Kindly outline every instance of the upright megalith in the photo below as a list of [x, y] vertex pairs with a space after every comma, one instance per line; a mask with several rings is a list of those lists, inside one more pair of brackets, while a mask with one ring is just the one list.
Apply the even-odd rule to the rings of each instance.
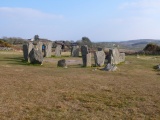
[[45, 48], [44, 53], [45, 57], [51, 57], [52, 53], [52, 42], [46, 42], [45, 44], [44, 42]]
[[34, 46], [32, 42], [29, 42], [23, 45], [23, 55], [25, 60], [28, 61], [29, 61], [29, 54], [32, 49]]
[[115, 64], [119, 64], [120, 62], [120, 58], [119, 60], [120, 55], [119, 50], [116, 48], [112, 49], [112, 53], [111, 51], [113, 58], [113, 62], [111, 63]]
[[89, 53], [86, 55], [86, 59], [85, 64], [84, 66], [89, 67], [91, 67], [92, 63], [91, 65], [91, 53]]
[[84, 67], [91, 67], [91, 53], [89, 53], [88, 48], [88, 46], [87, 45], [83, 45], [82, 47], [81, 45], [81, 51], [83, 64]]
[[79, 57], [79, 46], [77, 45], [73, 46], [71, 48], [71, 56], [74, 57]]
[[[51, 57], [52, 47], [52, 42], [48, 42], [34, 41], [31, 41], [27, 42], [27, 43], [23, 45], [23, 55], [25, 60], [29, 62], [30, 62], [30, 60], [29, 55], [32, 49], [35, 48], [40, 51], [41, 51], [42, 54], [43, 52], [43, 57]], [[45, 45], [45, 50], [44, 48]]]
[[25, 61], [29, 60], [28, 59], [28, 46], [29, 45], [25, 44], [23, 46], [23, 56]]
[[56, 57], [60, 57], [61, 55], [62, 49], [62, 45], [57, 45], [55, 51], [55, 55]]
[[99, 66], [100, 67], [104, 65], [105, 59], [105, 54], [103, 50], [99, 51], [97, 51], [94, 53], [95, 65], [95, 66]]
[[42, 48], [43, 42], [38, 41], [37, 43], [35, 40], [35, 43], [33, 43], [38, 49], [38, 50], [42, 51]]
[[37, 48], [33, 48], [30, 52], [29, 55], [29, 59], [30, 63], [35, 64], [42, 64], [43, 60], [43, 55], [41, 51]]
[[125, 61], [125, 53], [120, 53], [118, 49], [119, 48], [112, 48], [114, 49], [109, 49], [108, 63], [112, 64], [116, 64], [115, 65]]

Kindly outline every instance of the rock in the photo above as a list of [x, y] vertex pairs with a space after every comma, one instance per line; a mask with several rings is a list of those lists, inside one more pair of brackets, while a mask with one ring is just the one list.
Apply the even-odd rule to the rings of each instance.
[[57, 45], [56, 49], [55, 50], [55, 55], [56, 57], [60, 57], [61, 56], [62, 46], [61, 45]]
[[94, 54], [95, 64], [96, 66], [100, 66], [100, 67], [104, 65], [105, 59], [105, 54], [103, 50], [101, 51], [96, 51]]
[[42, 49], [43, 54], [44, 52], [44, 57], [51, 57], [52, 53], [52, 42], [45, 42], [47, 43], [43, 43], [42, 48], [41, 46]]
[[71, 56], [74, 57], [79, 57], [79, 46], [72, 46], [71, 51]]
[[81, 51], [83, 64], [83, 67], [91, 67], [91, 53], [89, 53], [88, 48], [88, 46], [87, 45], [83, 45], [82, 47], [81, 45]]
[[38, 49], [36, 48], [34, 48], [30, 51], [29, 56], [30, 63], [35, 64], [42, 64], [43, 60], [43, 56], [42, 52]]
[[119, 56], [120, 58], [120, 54], [117, 48], [113, 48], [115, 49], [112, 49], [113, 60], [113, 64], [119, 64], [120, 63]]
[[115, 65], [125, 61], [125, 53], [120, 53], [118, 49], [116, 48], [112, 48], [114, 49], [109, 49], [108, 62], [108, 63], [112, 64], [116, 64]]
[[62, 67], [67, 68], [66, 61], [65, 59], [61, 59], [63, 60], [59, 60], [57, 65], [58, 67]]
[[117, 66], [113, 65], [111, 65], [110, 63], [106, 65], [102, 70], [109, 71], [116, 71], [117, 70]]
[[88, 46], [87, 45], [83, 45], [82, 47], [81, 45], [81, 52], [82, 56], [88, 54], [89, 53], [88, 48]]
[[86, 56], [87, 60], [86, 58], [86, 67], [91, 67], [91, 53], [88, 53]]
[[28, 46], [29, 45], [25, 44], [23, 46], [23, 54], [25, 61], [28, 61]]
[[157, 66], [157, 70], [160, 70], [160, 64], [158, 65]]

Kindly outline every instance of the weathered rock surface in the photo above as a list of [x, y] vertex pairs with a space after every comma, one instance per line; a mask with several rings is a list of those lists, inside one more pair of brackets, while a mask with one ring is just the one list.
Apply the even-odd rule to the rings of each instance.
[[109, 62], [102, 70], [109, 71], [116, 71], [117, 70], [117, 66], [113, 65], [112, 66]]
[[60, 57], [61, 56], [62, 46], [61, 45], [57, 45], [56, 49], [55, 50], [55, 55], [56, 57]]
[[116, 64], [115, 65], [125, 61], [125, 53], [120, 53], [118, 49], [116, 48], [112, 48], [114, 49], [109, 49], [108, 62], [108, 63], [112, 64]]
[[60, 67], [67, 67], [66, 62], [66, 60], [64, 59], [60, 60], [59, 59], [57, 66]]
[[87, 45], [83, 45], [82, 47], [81, 45], [81, 52], [82, 56], [88, 54], [89, 53], [88, 48], [88, 46]]
[[29, 56], [30, 63], [35, 64], [42, 64], [43, 60], [43, 55], [41, 51], [38, 49], [34, 48], [30, 51]]
[[155, 69], [160, 70], [160, 64], [155, 67], [157, 68]]
[[91, 67], [91, 53], [89, 53], [88, 48], [88, 46], [87, 45], [83, 45], [82, 47], [81, 45], [81, 51], [83, 64], [83, 67]]
[[77, 46], [72, 46], [71, 51], [71, 56], [74, 57], [79, 57], [79, 46], [75, 45]]
[[98, 66], [103, 66], [105, 61], [105, 54], [103, 50], [101, 51], [97, 51], [94, 53], [95, 65]]
[[28, 61], [28, 46], [29, 45], [25, 44], [23, 46], [23, 56], [26, 61]]

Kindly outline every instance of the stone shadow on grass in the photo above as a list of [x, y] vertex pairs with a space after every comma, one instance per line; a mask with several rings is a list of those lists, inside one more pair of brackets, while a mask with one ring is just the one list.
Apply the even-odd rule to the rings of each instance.
[[20, 65], [31, 65], [26, 61], [25, 61], [23, 57], [6, 57], [2, 60], [0, 60], [1, 61], [7, 61], [7, 64]]

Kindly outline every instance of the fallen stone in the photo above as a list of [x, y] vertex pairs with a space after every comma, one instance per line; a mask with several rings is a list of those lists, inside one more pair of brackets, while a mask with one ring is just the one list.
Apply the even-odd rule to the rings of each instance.
[[61, 59], [63, 60], [59, 60], [57, 65], [58, 67], [62, 67], [67, 68], [66, 61], [65, 59]]
[[113, 65], [111, 65], [110, 63], [108, 64], [102, 69], [100, 70], [109, 71], [116, 71], [117, 70], [117, 66]]
[[157, 66], [157, 70], [160, 70], [160, 64], [158, 65]]

